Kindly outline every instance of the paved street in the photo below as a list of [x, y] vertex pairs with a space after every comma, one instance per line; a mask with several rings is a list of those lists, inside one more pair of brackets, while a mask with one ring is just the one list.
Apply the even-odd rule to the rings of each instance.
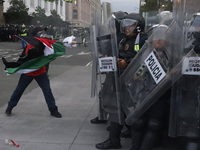
[[[91, 48], [88, 44], [88, 47], [81, 46], [76, 48], [69, 49], [68, 47], [66, 56], [59, 57], [50, 64], [49, 76], [51, 83], [51, 87], [58, 107], [63, 117], [58, 119], [51, 116], [50, 115], [45, 102], [41, 89], [37, 86], [35, 81], [27, 88], [20, 101], [17, 107], [14, 108], [11, 116], [6, 116], [4, 112], [8, 101], [18, 81], [19, 75], [16, 74], [7, 76], [3, 71], [4, 67], [2, 62], [0, 68], [2, 70], [1, 74], [0, 89], [1, 93], [0, 102], [0, 150], [95, 150], [95, 144], [103, 141], [108, 138], [108, 133], [105, 128], [110, 124], [97, 125], [89, 123], [91, 122], [89, 121], [97, 115], [97, 107], [96, 100], [90, 97], [91, 85], [91, 74], [92, 68], [91, 59]], [[0, 42], [0, 56], [7, 57], [8, 60], [14, 61], [19, 54], [21, 46], [20, 43], [4, 43]], [[167, 138], [166, 137], [161, 147], [156, 148], [153, 150], [175, 150], [174, 145], [176, 145], [176, 140]], [[129, 150], [131, 144], [130, 139], [122, 139], [121, 142], [122, 146], [122, 150]], [[11, 139], [18, 143], [20, 147], [5, 144], [5, 139]]]

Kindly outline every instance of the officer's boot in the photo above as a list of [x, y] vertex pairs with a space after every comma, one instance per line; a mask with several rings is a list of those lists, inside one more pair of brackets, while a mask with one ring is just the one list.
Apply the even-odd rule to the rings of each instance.
[[162, 130], [161, 123], [155, 120], [150, 120], [148, 123], [148, 125], [146, 133], [144, 135], [143, 140], [141, 145], [140, 150], [152, 150], [156, 143], [159, 142], [160, 142], [159, 139], [160, 132], [162, 132]]
[[111, 122], [110, 128], [110, 132], [109, 139], [108, 139], [105, 141], [101, 143], [96, 144], [96, 148], [99, 149], [119, 149], [121, 148], [120, 139], [120, 134], [123, 127], [123, 126], [118, 124], [118, 123]]
[[140, 150], [140, 148], [144, 134], [145, 124], [144, 120], [140, 119], [138, 119], [131, 127], [131, 141], [132, 145], [130, 150]]
[[131, 143], [132, 145], [130, 150], [139, 150], [140, 148], [143, 137], [143, 130], [139, 130], [131, 129]]

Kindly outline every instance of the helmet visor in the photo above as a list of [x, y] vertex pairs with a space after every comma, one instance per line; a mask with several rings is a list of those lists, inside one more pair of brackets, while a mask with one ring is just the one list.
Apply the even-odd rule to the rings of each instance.
[[122, 22], [122, 27], [135, 26], [137, 26], [138, 21], [136, 20], [128, 19], [124, 19]]
[[125, 31], [126, 27], [131, 27], [132, 26], [136, 27], [138, 23], [138, 21], [137, 20], [127, 19], [123, 19], [121, 23], [120, 29], [121, 33], [127, 33]]

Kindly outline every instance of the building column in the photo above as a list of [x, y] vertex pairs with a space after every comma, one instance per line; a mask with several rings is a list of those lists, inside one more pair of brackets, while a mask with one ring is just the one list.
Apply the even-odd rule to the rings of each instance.
[[5, 1], [1, 0], [0, 1], [0, 24], [5, 24], [5, 22], [3, 14], [3, 2]]

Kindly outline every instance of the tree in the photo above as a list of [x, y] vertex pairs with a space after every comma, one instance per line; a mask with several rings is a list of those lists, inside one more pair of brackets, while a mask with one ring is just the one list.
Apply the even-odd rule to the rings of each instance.
[[40, 24], [45, 26], [49, 24], [47, 23], [49, 23], [48, 18], [45, 13], [45, 9], [42, 9], [40, 6], [36, 7], [35, 12], [33, 12], [32, 16], [35, 17], [31, 20], [32, 24], [36, 25]]
[[157, 1], [158, 0], [146, 0], [146, 2], [145, 0], [146, 4], [142, 6], [141, 7], [140, 11], [143, 12], [148, 12], [158, 10]]
[[[54, 2], [59, 0], [43, 0], [46, 2]], [[74, 0], [62, 0], [68, 2], [69, 3], [73, 3]]]
[[21, 1], [17, 0], [10, 0], [10, 5], [11, 5], [7, 10], [6, 18], [6, 22], [11, 23], [20, 24], [27, 23], [29, 21], [30, 17], [28, 14], [28, 12], [29, 8], [27, 8], [23, 1], [19, 0]]
[[141, 13], [143, 12], [158, 11], [160, 9], [171, 11], [172, 11], [172, 8], [173, 2], [170, 1], [172, 0], [146, 0], [146, 2], [145, 0], [146, 4], [142, 6], [141, 7], [140, 11]]
[[51, 10], [51, 15], [47, 18], [49, 18], [49, 24], [53, 26], [57, 26], [56, 27], [62, 26], [62, 20], [58, 14], [57, 14], [56, 10]]

